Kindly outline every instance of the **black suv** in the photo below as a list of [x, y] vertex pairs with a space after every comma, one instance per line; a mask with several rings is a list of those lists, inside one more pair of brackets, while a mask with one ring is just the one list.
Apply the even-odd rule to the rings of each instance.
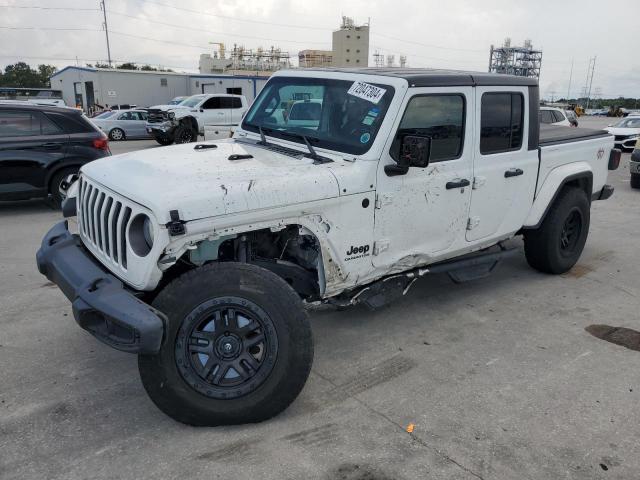
[[84, 116], [81, 111], [74, 109], [25, 104], [8, 103], [4, 104], [0, 103], [0, 200], [20, 200], [51, 195], [55, 204], [59, 205], [62, 199], [59, 189], [60, 185], [68, 175], [77, 173], [81, 166], [90, 161], [110, 155], [107, 137]]

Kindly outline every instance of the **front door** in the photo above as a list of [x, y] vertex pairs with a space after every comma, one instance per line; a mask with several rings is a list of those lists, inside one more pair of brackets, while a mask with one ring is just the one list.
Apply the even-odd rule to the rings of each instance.
[[476, 108], [476, 119], [480, 132], [480, 142], [475, 146], [474, 165], [474, 181], [469, 218], [469, 228], [466, 234], [467, 241], [472, 242], [501, 238], [516, 232], [523, 224], [532, 204], [538, 170], [538, 153], [536, 147], [529, 150], [528, 143], [529, 109], [526, 87], [510, 88], [506, 92], [504, 87], [476, 87], [476, 99], [480, 108]]
[[[416, 264], [427, 263], [464, 243], [464, 233], [466, 228], [471, 194], [474, 116], [467, 113], [474, 111], [474, 93], [472, 87], [444, 87], [424, 89], [410, 89], [402, 109], [403, 114], [394, 127], [395, 133], [386, 146], [377, 173], [377, 195], [375, 219], [375, 240], [373, 262], [376, 267], [405, 269]], [[406, 175], [387, 176], [383, 166], [393, 163], [398, 156], [402, 137], [407, 135], [430, 136], [431, 144], [429, 165], [425, 168], [411, 167]]]

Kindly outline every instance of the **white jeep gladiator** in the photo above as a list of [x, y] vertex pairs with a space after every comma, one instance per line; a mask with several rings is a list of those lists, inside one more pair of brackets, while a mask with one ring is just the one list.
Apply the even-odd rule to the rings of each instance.
[[189, 143], [197, 141], [198, 135], [204, 135], [206, 126], [208, 138], [212, 139], [229, 137], [233, 128], [238, 126], [249, 105], [244, 95], [223, 94], [199, 94], [187, 98], [176, 104], [152, 106], [148, 110], [148, 117], [146, 125], [147, 133], [151, 134], [160, 145], [169, 145], [173, 143]]
[[323, 302], [343, 307], [361, 304], [376, 308], [404, 295], [419, 277], [445, 271], [456, 283], [488, 275], [501, 259], [519, 249], [516, 242], [506, 242], [519, 234], [524, 237], [524, 252], [531, 267], [550, 274], [566, 273], [577, 261], [588, 237], [591, 201], [610, 198], [614, 189], [606, 184], [608, 171], [618, 167], [620, 154], [605, 131], [540, 126], [538, 85], [534, 79], [502, 75], [431, 70], [377, 69], [279, 71], [269, 80], [234, 134], [234, 138], [124, 154], [86, 164], [67, 191], [63, 215], [77, 217], [77, 234], [70, 233], [67, 220], [55, 225], [46, 235], [37, 256], [38, 270], [58, 285], [70, 301], [78, 324], [111, 347], [138, 354], [142, 383], [155, 404], [174, 419], [193, 425], [215, 425], [262, 421], [279, 413], [295, 399], [308, 379], [313, 357], [312, 334], [304, 303]]

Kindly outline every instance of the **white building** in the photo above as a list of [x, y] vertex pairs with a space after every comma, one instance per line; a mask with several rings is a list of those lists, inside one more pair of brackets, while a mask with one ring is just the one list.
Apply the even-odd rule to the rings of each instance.
[[141, 108], [165, 103], [177, 96], [188, 96], [200, 93], [232, 93], [245, 95], [250, 104], [268, 80], [264, 76], [222, 74], [214, 75], [165, 72], [155, 72], [113, 69], [101, 69], [85, 67], [68, 66], [51, 76], [51, 88], [62, 90], [63, 98], [68, 106], [81, 106], [86, 112], [96, 105], [102, 106], [124, 104], [134, 104]]

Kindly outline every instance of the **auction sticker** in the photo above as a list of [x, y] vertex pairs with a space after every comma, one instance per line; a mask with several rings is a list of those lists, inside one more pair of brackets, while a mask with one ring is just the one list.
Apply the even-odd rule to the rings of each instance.
[[355, 81], [348, 91], [348, 94], [371, 102], [377, 104], [384, 95], [386, 93], [386, 89], [380, 88], [376, 86], [359, 81]]

